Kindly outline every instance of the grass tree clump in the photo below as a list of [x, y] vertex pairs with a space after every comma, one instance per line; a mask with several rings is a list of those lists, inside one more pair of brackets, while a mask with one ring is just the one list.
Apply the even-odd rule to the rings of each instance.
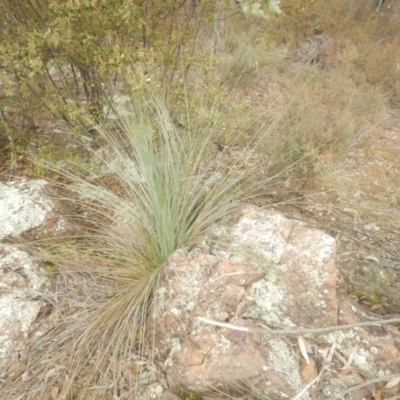
[[16, 362], [7, 373], [6, 385], [0, 390], [0, 397], [33, 399], [48, 398], [50, 390], [58, 390], [61, 397], [74, 399], [103, 398], [107, 395], [122, 396], [125, 392], [129, 399], [140, 385], [140, 367], [145, 349], [144, 334], [147, 305], [156, 286], [164, 264], [175, 250], [195, 244], [204, 239], [213, 223], [229, 217], [242, 201], [256, 193], [257, 186], [247, 182], [245, 174], [251, 176], [254, 171], [241, 169], [238, 160], [216, 159], [205, 166], [213, 138], [212, 131], [204, 135], [190, 131], [190, 120], [186, 133], [178, 132], [160, 98], [149, 94], [146, 98], [136, 98], [131, 108], [119, 112], [119, 123], [115, 126], [98, 128], [103, 144], [99, 164], [110, 172], [95, 180], [83, 174], [80, 166], [78, 172], [63, 172], [63, 177], [68, 183], [62, 186], [69, 199], [73, 198], [80, 212], [78, 219], [81, 234], [54, 245], [46, 253], [47, 260], [57, 266], [59, 291], [54, 299], [53, 327], [29, 349], [26, 356]]

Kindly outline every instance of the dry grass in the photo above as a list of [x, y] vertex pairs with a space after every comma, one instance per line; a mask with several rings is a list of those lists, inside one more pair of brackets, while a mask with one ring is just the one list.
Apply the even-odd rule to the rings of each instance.
[[[287, 15], [274, 17], [263, 25], [263, 36], [273, 42], [272, 49], [283, 45], [286, 56], [279, 68], [270, 67], [260, 68], [250, 82], [246, 75], [238, 79], [233, 92], [242, 102], [247, 101], [267, 123], [272, 123], [288, 103], [292, 103], [272, 132], [267, 146], [262, 149], [261, 159], [267, 157], [275, 161], [273, 168], [265, 168], [265, 174], [289, 166], [301, 159], [298, 169], [290, 170], [276, 182], [274, 200], [286, 202], [292, 198], [295, 210], [300, 210], [318, 221], [317, 226], [340, 238], [339, 268], [344, 281], [343, 288], [380, 313], [399, 312], [397, 251], [399, 218], [397, 207], [400, 194], [398, 190], [400, 165], [397, 158], [399, 142], [397, 135], [398, 118], [393, 110], [398, 107], [398, 63], [400, 47], [398, 31], [399, 15], [394, 12], [377, 13], [373, 3], [340, 1], [336, 2], [293, 2], [289, 0], [282, 5]], [[245, 40], [233, 37], [243, 44], [235, 44], [235, 49], [246, 48]], [[309, 81], [300, 96], [296, 97], [304, 81]], [[259, 32], [259, 26], [252, 32]], [[255, 47], [260, 46], [255, 40]]]

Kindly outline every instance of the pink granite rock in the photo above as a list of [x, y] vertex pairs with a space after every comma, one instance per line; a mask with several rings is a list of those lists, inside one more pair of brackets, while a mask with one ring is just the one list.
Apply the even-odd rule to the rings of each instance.
[[[317, 328], [372, 319], [368, 314], [360, 315], [360, 308], [341, 299], [339, 308], [336, 290], [335, 239], [321, 231], [307, 227], [303, 222], [288, 219], [278, 212], [271, 210], [266, 211], [247, 205], [229, 224], [216, 226], [209, 241], [188, 253], [182, 250], [172, 254], [163, 272], [160, 284], [151, 303], [147, 326], [149, 345], [155, 355], [162, 360], [171, 390], [182, 388], [206, 394], [210, 389], [218, 389], [242, 396], [250, 388], [273, 398], [282, 399], [296, 396], [310, 380], [300, 367], [301, 356], [296, 338], [254, 333], [208, 324], [197, 317], [244, 327], [263, 327], [275, 329]], [[326, 398], [363, 379], [360, 371], [373, 376], [381, 376], [396, 372], [396, 361], [400, 359], [398, 331], [393, 327], [376, 327], [362, 329], [337, 331], [320, 336], [306, 335], [311, 351], [310, 356], [320, 368], [326, 361], [327, 349], [334, 344], [329, 370], [323, 374], [318, 385], [303, 394], [302, 399], [310, 398], [313, 389], [318, 398]], [[368, 386], [347, 396], [355, 399], [370, 393]], [[352, 354], [350, 365], [343, 366], [343, 361]]]

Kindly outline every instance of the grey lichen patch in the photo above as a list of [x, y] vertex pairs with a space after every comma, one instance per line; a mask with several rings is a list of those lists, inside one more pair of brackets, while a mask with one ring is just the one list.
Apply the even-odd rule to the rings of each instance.
[[307, 293], [300, 293], [298, 296], [298, 303], [311, 311], [315, 311], [314, 312], [318, 310], [320, 312], [326, 309], [327, 309], [327, 305], [326, 301], [323, 297], [322, 295], [311, 293], [305, 292]]
[[36, 180], [36, 181], [13, 183], [5, 185], [0, 183], [0, 238], [11, 237], [16, 237], [24, 232], [40, 226], [45, 220], [47, 216], [53, 209], [53, 205], [51, 201], [43, 197], [41, 193], [47, 184], [45, 180]]
[[26, 252], [14, 245], [4, 244], [0, 244], [0, 289], [2, 289], [0, 293], [0, 365], [5, 358], [20, 342], [29, 332], [32, 324], [36, 319], [44, 303], [43, 301], [32, 299], [32, 294], [36, 297], [41, 293], [45, 292], [50, 286], [49, 280], [44, 273]]
[[167, 292], [167, 288], [164, 286], [162, 287], [157, 288], [155, 295], [154, 300], [156, 306], [155, 309], [158, 310], [162, 310], [166, 308]]
[[213, 347], [212, 351], [213, 355], [217, 357], [219, 354], [223, 354], [227, 352], [231, 345], [231, 344], [230, 340], [225, 337], [224, 335], [220, 335], [217, 344]]
[[171, 346], [170, 351], [168, 355], [168, 357], [165, 362], [165, 365], [170, 366], [172, 365], [173, 360], [181, 350], [181, 346], [180, 339], [178, 338], [172, 338], [171, 341]]
[[[288, 385], [290, 387], [297, 391], [301, 390], [303, 386], [303, 381], [300, 375], [298, 365], [298, 360], [292, 353], [289, 347], [283, 339], [277, 338], [271, 338], [268, 343], [272, 350], [269, 354], [271, 360], [273, 365], [273, 369], [278, 369], [281, 373], [283, 369], [287, 377]], [[302, 399], [306, 399], [310, 400], [309, 394], [304, 394]]]
[[[183, 280], [179, 283], [181, 287], [190, 287], [191, 291], [190, 292], [183, 290], [176, 294], [173, 287], [169, 283], [167, 278], [164, 284], [156, 290], [156, 297], [155, 301], [157, 305], [157, 310], [161, 311], [170, 310], [173, 314], [177, 315], [181, 312], [175, 308], [173, 312], [171, 306], [172, 302], [189, 311], [192, 310], [196, 303], [196, 299], [204, 280], [201, 272], [201, 268], [196, 265], [190, 273], [186, 273], [179, 278]], [[168, 267], [172, 271], [176, 268], [176, 264], [170, 263]]]
[[211, 229], [210, 236], [215, 238], [216, 239], [220, 239], [225, 238], [228, 232], [227, 227], [223, 225], [214, 224]]
[[190, 271], [182, 276], [182, 286], [185, 288], [190, 288], [190, 292], [188, 291], [184, 291], [176, 294], [175, 301], [177, 301], [181, 308], [189, 312], [193, 310], [197, 303], [197, 298], [201, 289], [204, 284], [205, 280], [204, 273], [204, 269], [200, 266], [191, 265]]
[[0, 294], [0, 365], [10, 353], [21, 341], [29, 332], [31, 325], [36, 319], [44, 302], [37, 300], [31, 300], [32, 293], [36, 296], [49, 288], [50, 284], [46, 276], [34, 262], [26, 252], [22, 251], [15, 246], [6, 244], [0, 244], [0, 288], [6, 291]]
[[161, 396], [164, 390], [164, 389], [161, 385], [157, 384], [152, 384], [154, 385], [150, 386], [147, 390], [151, 399], [159, 399]]
[[274, 262], [279, 262], [282, 258], [285, 252], [287, 243], [285, 238], [280, 233], [273, 229], [277, 225], [279, 225], [281, 219], [285, 218], [280, 215], [271, 216], [272, 222], [268, 219], [261, 219], [261, 220], [244, 217], [239, 221], [231, 235], [233, 242], [237, 244], [251, 244], [255, 251], [257, 253]]
[[[35, 321], [43, 303], [40, 301], [34, 301], [19, 299], [10, 293], [9, 295], [3, 295], [0, 299], [0, 314], [2, 318], [0, 322], [0, 360], [5, 360], [6, 360], [13, 348], [19, 344], [21, 340], [28, 334], [32, 323]], [[0, 367], [3, 362], [0, 361]]]
[[[315, 236], [315, 231], [312, 229], [301, 229], [301, 238], [295, 239], [288, 243], [287, 251], [295, 251], [298, 257], [309, 262], [314, 266], [323, 267], [326, 263], [334, 258], [336, 246], [336, 243], [334, 238], [326, 234], [319, 234], [317, 242]], [[305, 243], [310, 244], [310, 246], [304, 246]], [[301, 246], [301, 251], [299, 251], [299, 243]]]
[[[49, 281], [44, 273], [26, 252], [21, 250], [16, 245], [0, 244], [0, 286], [7, 287], [7, 274], [14, 272], [18, 274], [25, 282], [25, 287], [29, 286], [29, 290], [40, 291], [49, 286]], [[9, 289], [13, 289], [14, 295], [23, 296], [27, 295], [25, 291], [17, 291], [15, 287], [9, 287]]]
[[7, 321], [12, 322], [12, 329], [14, 330], [19, 329], [22, 333], [26, 333], [32, 321], [32, 318], [35, 317], [40, 307], [37, 302], [31, 301], [25, 301], [21, 299], [17, 299], [12, 295], [3, 295], [0, 300], [0, 314], [2, 315], [3, 323], [7, 325]]
[[294, 327], [295, 325], [289, 318], [284, 317], [286, 310], [282, 310], [282, 305], [287, 297], [289, 288], [279, 284], [277, 276], [272, 270], [267, 278], [259, 280], [251, 285], [249, 297], [247, 301], [241, 304], [238, 314], [241, 318], [249, 318], [255, 320], [261, 320], [272, 326]]
[[374, 359], [376, 360], [377, 348], [371, 346], [368, 342], [361, 339], [357, 334], [355, 330], [350, 330], [346, 331], [336, 331], [323, 336], [326, 341], [331, 344], [334, 344], [339, 352], [347, 359], [351, 359], [352, 363], [362, 370], [369, 373], [374, 376], [383, 376], [392, 373], [391, 371], [383, 371], [375, 364]]
[[329, 272], [321, 268], [316, 268], [311, 266], [306, 270], [308, 277], [309, 275], [309, 281], [314, 283], [315, 286], [320, 287], [326, 282], [327, 282], [330, 276]]
[[191, 298], [195, 298], [198, 296], [199, 292], [205, 281], [204, 271], [204, 267], [202, 266], [195, 265], [191, 264], [190, 267], [190, 272], [184, 275], [183, 278], [183, 283], [184, 287], [192, 288], [191, 289]]

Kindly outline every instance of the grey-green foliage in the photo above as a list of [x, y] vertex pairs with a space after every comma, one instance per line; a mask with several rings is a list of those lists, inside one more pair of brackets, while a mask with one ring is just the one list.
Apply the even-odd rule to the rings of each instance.
[[261, 18], [266, 18], [267, 14], [265, 9], [267, 8], [270, 12], [277, 13], [281, 13], [280, 4], [280, 0], [237, 0], [238, 3], [242, 10], [246, 15]]

